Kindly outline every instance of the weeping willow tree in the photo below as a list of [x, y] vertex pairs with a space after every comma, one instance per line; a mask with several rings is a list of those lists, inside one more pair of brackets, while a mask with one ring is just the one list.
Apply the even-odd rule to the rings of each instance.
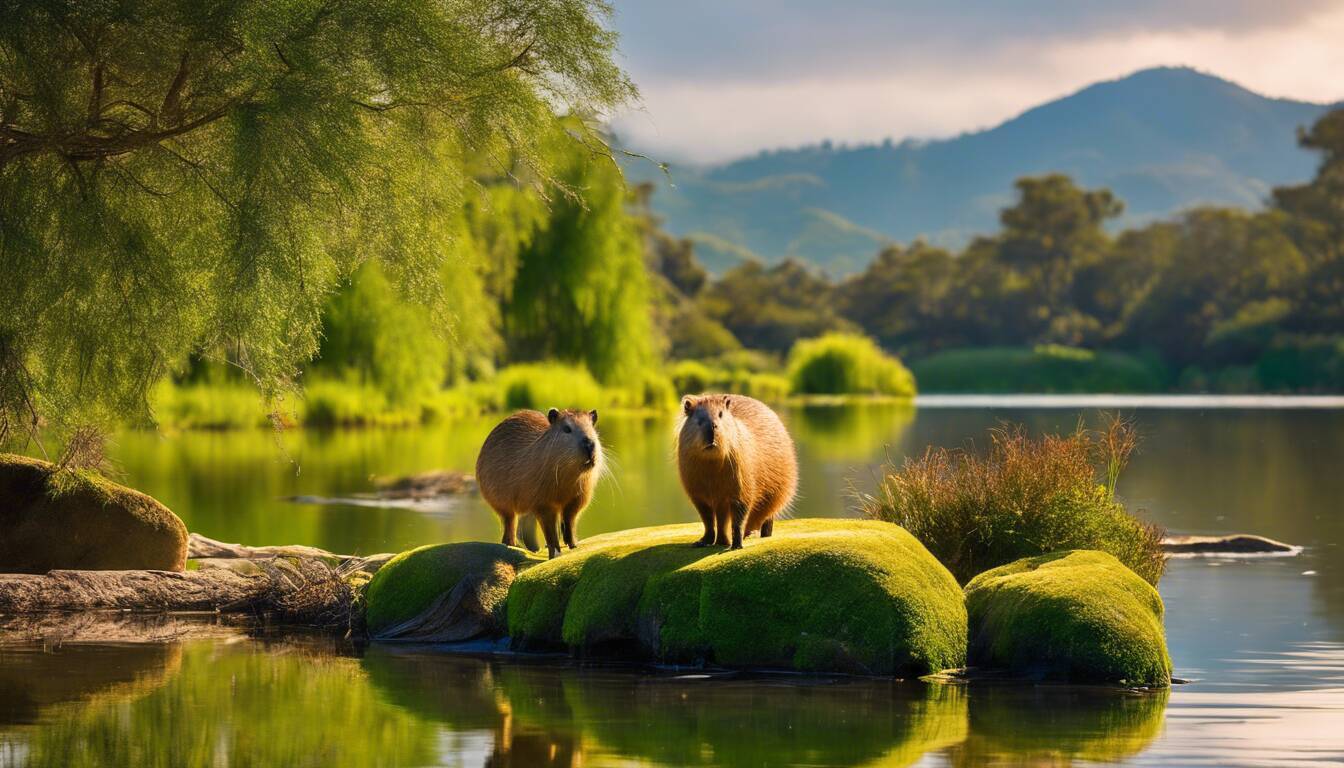
[[644, 258], [643, 237], [638, 218], [627, 208], [628, 194], [620, 172], [613, 162], [594, 162], [593, 153], [580, 144], [558, 140], [551, 144], [557, 155], [557, 173], [571, 193], [552, 200], [536, 230], [520, 241], [511, 282], [503, 295], [503, 328], [509, 355], [514, 360], [558, 359], [583, 364], [603, 383], [627, 382], [652, 364], [659, 353], [651, 315], [652, 294]]
[[633, 86], [612, 60], [615, 37], [604, 25], [610, 10], [602, 0], [98, 0], [87, 2], [0, 0], [0, 434], [0, 438], [33, 433], [44, 421], [53, 426], [145, 414], [147, 389], [192, 352], [223, 355], [272, 395], [283, 392], [318, 345], [321, 307], [337, 282], [371, 259], [398, 290], [433, 308], [444, 325], [453, 318], [443, 299], [452, 219], [460, 216], [466, 157], [506, 157], [544, 184], [564, 184], [573, 168], [554, 168], [535, 142], [559, 110], [601, 111], [635, 96]]

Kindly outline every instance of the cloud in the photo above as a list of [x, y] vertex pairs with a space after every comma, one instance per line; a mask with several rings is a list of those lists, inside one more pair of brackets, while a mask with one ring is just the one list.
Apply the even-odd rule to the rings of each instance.
[[643, 108], [617, 116], [613, 125], [627, 143], [677, 160], [716, 161], [766, 148], [830, 140], [855, 142], [948, 135], [993, 125], [1043, 101], [1153, 65], [1190, 65], [1270, 95], [1321, 101], [1344, 99], [1344, 44], [1344, 0], [1265, 3], [1254, 0], [1213, 2], [1141, 0], [1124, 4], [1025, 0], [1013, 3], [877, 2], [820, 3], [807, 0], [740, 0], [736, 2], [636, 0], [618, 5], [615, 19], [625, 63], [643, 91]]

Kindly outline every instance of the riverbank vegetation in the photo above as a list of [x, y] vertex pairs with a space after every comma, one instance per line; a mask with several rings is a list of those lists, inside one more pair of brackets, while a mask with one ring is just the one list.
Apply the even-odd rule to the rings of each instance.
[[920, 458], [907, 458], [902, 465], [885, 467], [877, 494], [862, 497], [862, 509], [868, 517], [895, 523], [915, 535], [963, 585], [982, 572], [1023, 558], [1079, 548], [1109, 552], [1150, 584], [1156, 585], [1166, 566], [1161, 544], [1164, 531], [1129, 514], [1115, 495], [1115, 484], [1137, 441], [1132, 426], [1115, 417], [1096, 433], [1080, 428], [1070, 435], [1031, 437], [1022, 426], [991, 429], [987, 453], [931, 447]]
[[[924, 391], [1338, 390], [1344, 387], [1344, 211], [1344, 110], [1329, 114], [1301, 136], [1324, 160], [1312, 183], [1278, 189], [1266, 212], [1208, 209], [1112, 232], [1124, 205], [1107, 190], [1085, 190], [1061, 175], [1021, 179], [1000, 228], [955, 252], [922, 242], [885, 248], [863, 272], [837, 281], [797, 261], [744, 263], [713, 276], [696, 259], [695, 242], [666, 233], [650, 209], [651, 186], [628, 188], [600, 118], [637, 94], [613, 60], [615, 41], [601, 0], [512, 5], [499, 16], [491, 3], [360, 2], [333, 11], [283, 10], [250, 1], [199, 16], [153, 1], [126, 13], [29, 6], [0, 32], [0, 93], [18, 94], [0, 123], [0, 261], [0, 392], [0, 443], [116, 422], [210, 428], [281, 424], [410, 424], [529, 405], [664, 409], [681, 392], [727, 389], [771, 400], [822, 395], [909, 397], [922, 376]], [[183, 54], [158, 60], [133, 53], [161, 49], [167, 39]]]
[[[695, 310], [681, 312], [687, 327], [671, 332], [673, 355], [704, 356], [744, 347], [783, 355], [799, 340], [834, 331], [862, 332], [911, 365], [921, 391], [1301, 392], [1344, 391], [1344, 228], [1344, 109], [1328, 114], [1300, 135], [1303, 147], [1321, 153], [1319, 172], [1310, 183], [1276, 189], [1266, 211], [1198, 208], [1175, 218], [1114, 229], [1125, 207], [1108, 189], [1084, 189], [1063, 174], [1019, 179], [1014, 202], [1000, 213], [1001, 228], [955, 251], [922, 241], [885, 248], [861, 273], [834, 280], [793, 259], [774, 264], [746, 261], [717, 278], [682, 282]], [[661, 244], [670, 253], [692, 252], [692, 242]]]

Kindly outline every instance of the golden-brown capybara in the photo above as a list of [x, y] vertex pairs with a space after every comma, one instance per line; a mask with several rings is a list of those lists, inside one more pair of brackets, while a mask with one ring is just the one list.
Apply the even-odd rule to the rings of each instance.
[[734, 549], [741, 548], [743, 536], [759, 530], [763, 538], [772, 535], [773, 519], [791, 503], [797, 487], [797, 464], [793, 442], [779, 417], [767, 405], [747, 396], [716, 394], [684, 397], [678, 433], [678, 461], [681, 480], [706, 529], [696, 546], [729, 545]]
[[604, 465], [603, 451], [596, 429], [597, 411], [558, 410], [553, 408], [546, 415], [534, 410], [521, 410], [506, 418], [491, 431], [480, 450], [476, 466], [476, 479], [482, 496], [501, 518], [504, 528], [502, 543], [517, 547], [518, 517], [530, 515], [522, 532], [523, 539], [530, 549], [536, 550], [535, 523], [541, 524], [550, 558], [561, 553], [560, 540], [573, 550], [577, 545], [576, 519], [589, 502]]

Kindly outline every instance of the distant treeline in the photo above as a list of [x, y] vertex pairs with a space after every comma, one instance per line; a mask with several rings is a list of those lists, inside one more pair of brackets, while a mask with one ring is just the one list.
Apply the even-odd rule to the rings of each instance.
[[1335, 111], [1300, 133], [1301, 144], [1324, 155], [1311, 183], [1275, 189], [1265, 211], [1199, 207], [1173, 219], [1110, 235], [1104, 225], [1123, 211], [1123, 203], [1106, 189], [1084, 190], [1060, 174], [1018, 180], [1018, 201], [1002, 212], [1000, 232], [978, 238], [958, 254], [920, 242], [886, 248], [860, 273], [837, 283], [797, 260], [768, 265], [749, 260], [713, 280], [697, 263], [692, 242], [651, 230], [651, 262], [679, 298], [666, 326], [673, 358], [706, 359], [750, 349], [781, 356], [798, 340], [837, 330], [861, 331], [913, 364], [921, 389], [1175, 389], [1233, 391], [1315, 391], [1344, 389], [1344, 111]]

